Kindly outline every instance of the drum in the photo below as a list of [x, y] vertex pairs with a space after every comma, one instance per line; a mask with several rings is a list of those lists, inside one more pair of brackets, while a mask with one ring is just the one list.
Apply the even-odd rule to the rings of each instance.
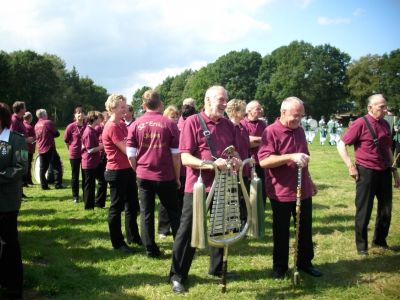
[[[37, 155], [34, 160], [33, 169], [34, 167], [34, 177], [35, 181], [39, 184], [41, 183], [40, 178], [40, 155]], [[48, 179], [48, 183], [53, 183], [54, 181], [54, 173], [53, 168], [51, 163], [50, 162], [49, 168], [46, 173], [46, 178]], [[60, 160], [61, 166], [61, 171], [63, 175], [64, 170], [63, 161]]]

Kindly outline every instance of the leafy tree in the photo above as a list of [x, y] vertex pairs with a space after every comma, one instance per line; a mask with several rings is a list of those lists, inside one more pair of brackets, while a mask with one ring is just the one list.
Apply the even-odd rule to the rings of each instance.
[[180, 107], [182, 103], [183, 98], [182, 95], [187, 82], [189, 77], [193, 75], [193, 71], [189, 69], [174, 77], [172, 82], [171, 83], [169, 91], [166, 98], [164, 98], [165, 105], [169, 105], [172, 104], [178, 106], [176, 107]]
[[10, 60], [9, 56], [6, 52], [2, 51], [0, 51], [0, 101], [8, 104], [11, 105], [10, 93], [11, 81], [11, 77]]
[[381, 56], [375, 55], [368, 55], [362, 57], [358, 60], [353, 61], [348, 67], [347, 71], [347, 75], [349, 79], [347, 86], [351, 98], [355, 103], [357, 112], [365, 112], [367, 104], [367, 99], [371, 94], [377, 93], [381, 90], [380, 85], [380, 78], [379, 76], [383, 61]]
[[389, 55], [384, 54], [382, 60], [383, 60], [380, 75], [381, 84], [382, 92], [384, 93], [389, 105], [393, 110], [394, 112], [399, 113], [400, 107], [400, 49], [392, 51]]
[[193, 73], [188, 79], [182, 94], [182, 99], [187, 98], [192, 98], [197, 100], [196, 103], [197, 109], [200, 109], [203, 105], [203, 101], [206, 90], [211, 86], [218, 83], [216, 80], [216, 76], [212, 68], [212, 64], [210, 64]]

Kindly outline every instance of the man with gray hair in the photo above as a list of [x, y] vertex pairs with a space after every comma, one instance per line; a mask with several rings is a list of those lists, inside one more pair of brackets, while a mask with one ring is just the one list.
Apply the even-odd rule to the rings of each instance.
[[47, 113], [45, 109], [37, 109], [36, 114], [38, 121], [34, 128], [35, 132], [36, 140], [38, 147], [38, 151], [40, 159], [40, 182], [42, 190], [49, 190], [48, 182], [46, 177], [46, 173], [49, 167], [52, 162], [55, 175], [55, 188], [58, 189], [63, 188], [62, 181], [62, 170], [60, 158], [56, 150], [55, 138], [61, 135], [51, 120], [48, 120]]
[[[368, 112], [365, 116], [354, 121], [337, 146], [338, 151], [340, 156], [348, 168], [350, 176], [355, 179], [356, 187], [355, 206], [356, 204], [355, 225], [355, 238], [357, 251], [359, 255], [368, 255], [368, 226], [372, 211], [374, 198], [376, 195], [378, 204], [374, 235], [371, 246], [386, 249], [388, 248], [386, 239], [388, 235], [391, 220], [392, 202], [392, 173], [394, 178], [395, 187], [400, 188], [400, 179], [396, 168], [392, 168], [391, 132], [389, 126], [384, 118], [387, 113], [387, 106], [385, 98], [380, 94], [376, 94], [368, 97]], [[349, 155], [346, 146], [354, 144], [355, 160], [354, 164]]]
[[274, 123], [267, 127], [262, 136], [261, 144], [258, 154], [261, 168], [266, 168], [265, 186], [267, 194], [270, 201], [273, 214], [273, 278], [278, 280], [284, 278], [288, 268], [289, 242], [290, 223], [291, 215], [295, 216], [298, 178], [298, 168], [301, 167], [302, 176], [301, 185], [301, 197], [300, 228], [298, 234], [297, 265], [298, 269], [315, 277], [323, 276], [321, 272], [312, 265], [314, 254], [312, 238], [312, 198], [317, 192], [316, 186], [312, 182], [308, 167], [310, 156], [303, 128], [299, 125], [304, 114], [304, 104], [298, 97], [288, 97], [281, 104], [281, 116]]

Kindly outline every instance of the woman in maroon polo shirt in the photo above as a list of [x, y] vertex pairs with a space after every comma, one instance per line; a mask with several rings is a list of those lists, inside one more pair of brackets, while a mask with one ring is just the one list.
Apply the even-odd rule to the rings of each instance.
[[[95, 127], [99, 124], [100, 120], [97, 115], [95, 111], [90, 111], [87, 115], [87, 125], [83, 133], [82, 138], [82, 159], [83, 181], [83, 197], [85, 205], [85, 209], [94, 209], [95, 203], [95, 182], [96, 178], [104, 178], [104, 175], [100, 173], [103, 171], [100, 165], [100, 152], [103, 148], [103, 144], [99, 144], [98, 134], [96, 131]], [[98, 202], [96, 206], [99, 206]]]
[[108, 98], [105, 104], [106, 109], [110, 115], [110, 118], [104, 127], [102, 135], [103, 146], [107, 157], [107, 162], [105, 174], [105, 178], [110, 187], [110, 206], [108, 220], [110, 235], [113, 248], [127, 254], [132, 253], [132, 249], [128, 247], [124, 240], [121, 229], [121, 213], [125, 208], [125, 226], [128, 242], [141, 243], [136, 219], [139, 206], [136, 180], [136, 176], [129, 163], [126, 153], [126, 148], [127, 128], [123, 120], [123, 117], [126, 111], [126, 100], [124, 96], [120, 95], [112, 94]]
[[84, 113], [82, 108], [83, 107], [79, 106], [74, 109], [74, 122], [70, 123], [66, 128], [64, 135], [64, 140], [67, 146], [69, 154], [69, 158], [71, 166], [71, 184], [73, 200], [76, 204], [79, 200], [79, 173], [81, 166], [81, 152], [82, 144], [81, 140], [83, 132], [85, 128], [84, 121]]
[[33, 126], [31, 124], [33, 118], [31, 113], [27, 111], [24, 115], [24, 124], [26, 131], [26, 137], [31, 137], [33, 138], [33, 142], [27, 143], [28, 149], [28, 169], [27, 173], [24, 177], [24, 186], [33, 185], [31, 169], [32, 169], [32, 164], [33, 156], [35, 152], [36, 143], [35, 140], [35, 134]]

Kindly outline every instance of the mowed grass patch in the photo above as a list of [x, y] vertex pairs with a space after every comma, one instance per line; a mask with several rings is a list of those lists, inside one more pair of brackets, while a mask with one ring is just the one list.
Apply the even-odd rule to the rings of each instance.
[[[262, 241], [249, 237], [229, 248], [228, 269], [236, 271], [240, 277], [228, 282], [227, 294], [221, 294], [219, 281], [208, 276], [209, 255], [207, 250], [197, 251], [186, 286], [190, 291], [184, 295], [176, 295], [171, 292], [168, 276], [171, 263], [172, 237], [156, 240], [166, 254], [165, 258], [153, 260], [147, 257], [142, 247], [134, 246], [136, 253], [127, 257], [113, 250], [110, 242], [107, 221], [108, 209], [97, 209], [88, 212], [83, 210], [83, 203], [73, 204], [70, 186], [70, 167], [66, 149], [61, 139], [57, 138], [57, 149], [63, 160], [66, 189], [42, 191], [38, 185], [24, 190], [30, 198], [22, 204], [19, 220], [20, 240], [23, 254], [25, 299], [307, 299], [397, 299], [400, 291], [400, 252], [394, 251], [400, 248], [400, 194], [398, 190], [394, 191], [392, 223], [387, 243], [395, 250], [373, 252], [365, 259], [356, 254], [354, 238], [354, 204], [355, 186], [334, 146], [316, 144], [310, 145], [311, 158], [310, 173], [319, 190], [318, 195], [313, 198], [313, 222], [315, 250], [314, 264], [325, 274], [320, 278], [313, 278], [301, 273], [301, 285], [293, 287], [290, 274], [284, 281], [271, 280], [272, 264], [272, 235], [270, 206], [267, 201], [266, 218], [266, 237]], [[372, 239], [376, 207], [376, 201], [369, 228], [369, 238]], [[294, 234], [292, 230], [290, 264], [292, 269]], [[106, 207], [110, 206], [108, 197]]]

